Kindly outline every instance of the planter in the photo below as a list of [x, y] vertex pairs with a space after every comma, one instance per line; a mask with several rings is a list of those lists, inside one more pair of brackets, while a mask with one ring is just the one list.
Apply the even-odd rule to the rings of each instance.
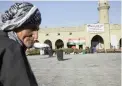
[[115, 53], [121, 53], [121, 49], [115, 49]]
[[57, 57], [58, 61], [64, 60], [63, 59], [63, 50], [57, 50]]
[[115, 53], [115, 49], [106, 49], [106, 53]]
[[105, 53], [105, 49], [99, 49], [98, 48], [97, 53]]
[[53, 52], [52, 49], [48, 49], [48, 53], [49, 57], [52, 57], [53, 56]]
[[84, 50], [83, 49], [82, 54], [86, 54], [86, 50]]
[[74, 49], [74, 54], [79, 54], [79, 50], [78, 49]]

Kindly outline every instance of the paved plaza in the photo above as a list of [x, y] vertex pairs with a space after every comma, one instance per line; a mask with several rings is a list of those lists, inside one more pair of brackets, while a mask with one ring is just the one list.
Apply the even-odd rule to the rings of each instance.
[[106, 54], [102, 53], [100, 54], [86, 54], [68, 55], [64, 55], [64, 61], [57, 61], [57, 60], [56, 56], [50, 58], [47, 56], [39, 56], [41, 55], [35, 56], [28, 56], [29, 61], [31, 65], [39, 85], [40, 86], [121, 86], [121, 54], [119, 53], [112, 53]]

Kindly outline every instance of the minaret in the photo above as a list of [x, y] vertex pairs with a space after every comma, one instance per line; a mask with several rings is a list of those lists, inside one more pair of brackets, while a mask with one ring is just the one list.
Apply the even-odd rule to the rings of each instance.
[[98, 2], [99, 8], [98, 6], [99, 16], [99, 23], [104, 24], [105, 23], [109, 23], [109, 9], [110, 7], [108, 3], [108, 0], [99, 0]]

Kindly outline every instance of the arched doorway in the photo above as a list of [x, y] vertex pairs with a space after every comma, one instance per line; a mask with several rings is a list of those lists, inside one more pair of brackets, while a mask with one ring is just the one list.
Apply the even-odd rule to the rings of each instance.
[[74, 43], [67, 42], [67, 48], [77, 47], [76, 46], [76, 44]]
[[67, 43], [67, 48], [76, 48], [76, 43], [73, 41], [75, 40], [69, 39]]
[[103, 49], [104, 47], [104, 41], [102, 37], [98, 35], [96, 35], [92, 38], [91, 43], [91, 47], [95, 47], [97, 49]]
[[[47, 39], [47, 40], [44, 41], [44, 43], [49, 45], [52, 50], [52, 42], [51, 41]], [[47, 55], [49, 54], [48, 49], [48, 47], [45, 47], [44, 50], [44, 54]]]
[[47, 39], [47, 40], [44, 41], [44, 43], [49, 45], [52, 50], [52, 42], [51, 41]]
[[121, 48], [122, 46], [121, 41], [122, 43], [122, 37], [119, 41], [119, 48]]
[[62, 40], [60, 39], [58, 39], [55, 43], [56, 50], [57, 49], [65, 47], [64, 46], [64, 44]]

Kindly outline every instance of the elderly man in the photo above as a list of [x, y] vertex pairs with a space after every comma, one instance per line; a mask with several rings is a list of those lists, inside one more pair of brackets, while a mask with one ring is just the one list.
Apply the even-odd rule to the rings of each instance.
[[39, 26], [41, 22], [41, 15], [38, 9], [33, 5], [30, 3], [25, 2], [21, 3], [16, 3], [9, 8], [6, 12], [1, 15], [1, 19], [2, 23], [0, 25], [0, 86], [38, 86], [34, 75], [32, 71], [26, 56], [25, 53], [26, 48], [28, 48], [32, 47], [35, 41], [38, 37], [38, 34]]

